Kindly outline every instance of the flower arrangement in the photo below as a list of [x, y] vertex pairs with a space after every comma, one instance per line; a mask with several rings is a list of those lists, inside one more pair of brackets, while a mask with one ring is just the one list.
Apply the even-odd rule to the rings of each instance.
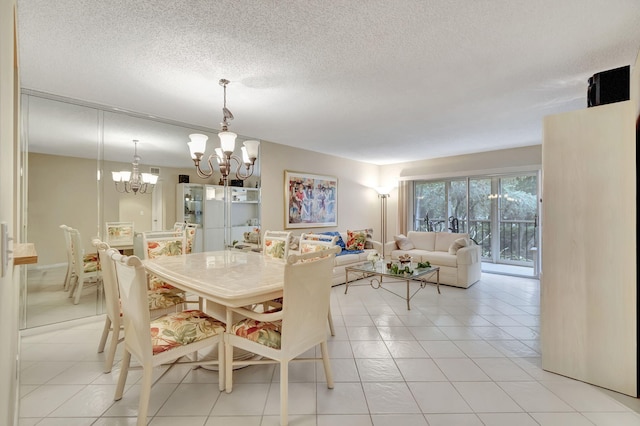
[[380, 258], [380, 254], [375, 251], [372, 252], [367, 255], [367, 260], [371, 262], [374, 267], [375, 265], [375, 264]]

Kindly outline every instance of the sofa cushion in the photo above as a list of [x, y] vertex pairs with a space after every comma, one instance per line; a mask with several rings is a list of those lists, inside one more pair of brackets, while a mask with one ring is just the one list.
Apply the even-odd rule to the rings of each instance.
[[359, 262], [360, 260], [360, 255], [358, 254], [353, 254], [348, 251], [346, 251], [344, 255], [338, 256], [335, 257], [334, 261], [334, 265], [337, 266], [350, 264]]
[[[411, 231], [406, 235], [413, 243], [415, 247], [419, 249], [433, 251], [435, 249], [436, 232], [427, 232]], [[445, 250], [445, 252], [448, 248], [448, 244]]]
[[451, 255], [447, 252], [437, 251], [432, 252], [426, 252], [421, 256], [423, 261], [428, 261], [434, 265], [439, 266], [447, 266], [457, 268], [457, 259], [456, 255]]
[[449, 254], [455, 255], [459, 249], [468, 246], [469, 244], [468, 240], [465, 238], [458, 238], [452, 243], [448, 250]]
[[455, 233], [443, 232], [435, 233], [435, 251], [439, 251], [448, 252], [450, 247], [456, 239], [463, 238], [468, 238], [468, 234], [464, 233]]
[[415, 246], [411, 240], [401, 233], [400, 235], [398, 235], [394, 236], [394, 239], [398, 248], [405, 251], [410, 250], [415, 248]]
[[347, 232], [348, 238], [346, 244], [346, 250], [362, 250], [365, 248], [366, 234], [364, 231], [354, 231], [348, 230]]

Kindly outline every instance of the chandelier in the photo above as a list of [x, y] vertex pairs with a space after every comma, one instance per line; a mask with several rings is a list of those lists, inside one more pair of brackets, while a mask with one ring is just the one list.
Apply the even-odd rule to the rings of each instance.
[[[207, 160], [209, 170], [205, 171], [201, 169], [200, 164], [206, 148], [207, 136], [203, 134], [193, 134], [189, 135], [190, 141], [188, 144], [192, 158], [194, 162], [198, 176], [202, 178], [207, 178], [212, 176], [214, 172], [213, 160], [215, 159], [222, 175], [222, 179], [226, 186], [228, 177], [231, 172], [231, 166], [232, 160], [237, 165], [235, 173], [236, 178], [240, 180], [245, 180], [252, 176], [255, 162], [258, 156], [258, 150], [260, 142], [256, 140], [248, 140], [243, 143], [241, 159], [233, 154], [235, 147], [235, 141], [238, 134], [228, 131], [228, 120], [233, 120], [233, 114], [226, 108], [226, 87], [230, 82], [225, 79], [220, 79], [219, 84], [223, 86], [224, 94], [222, 131], [217, 134], [220, 139], [220, 147], [215, 149], [215, 154], [211, 154]], [[240, 167], [244, 164], [244, 170]]]
[[117, 192], [124, 193], [144, 194], [152, 191], [159, 177], [150, 173], [139, 173], [139, 165], [141, 157], [137, 155], [137, 146], [138, 140], [133, 140], [134, 144], [134, 155], [132, 165], [132, 171], [128, 171], [112, 172], [112, 177], [114, 181]]

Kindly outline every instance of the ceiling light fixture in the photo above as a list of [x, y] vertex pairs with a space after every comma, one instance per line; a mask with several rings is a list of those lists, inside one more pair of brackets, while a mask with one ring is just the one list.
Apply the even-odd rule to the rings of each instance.
[[[233, 154], [235, 147], [235, 141], [238, 134], [228, 131], [228, 120], [233, 120], [233, 115], [226, 106], [226, 86], [230, 83], [227, 79], [222, 79], [218, 82], [224, 88], [223, 120], [221, 124], [223, 130], [218, 133], [221, 147], [215, 149], [215, 154], [212, 154], [206, 159], [210, 170], [206, 171], [201, 170], [200, 164], [206, 148], [207, 136], [203, 134], [193, 134], [189, 135], [190, 141], [188, 144], [192, 158], [194, 162], [198, 176], [202, 178], [207, 178], [212, 176], [214, 172], [213, 161], [214, 157], [218, 164], [224, 183], [227, 184], [227, 178], [231, 171], [231, 160], [235, 161], [237, 165], [235, 173], [236, 178], [240, 180], [245, 180], [252, 176], [255, 162], [258, 156], [258, 151], [260, 142], [256, 140], [246, 140], [242, 149], [242, 159]], [[244, 172], [241, 167], [244, 163], [245, 169]]]
[[117, 192], [124, 193], [144, 194], [153, 191], [154, 186], [157, 182], [159, 176], [149, 173], [139, 173], [139, 165], [141, 158], [137, 153], [137, 146], [138, 140], [133, 140], [134, 144], [134, 155], [132, 165], [132, 171], [128, 171], [112, 172], [112, 176]]

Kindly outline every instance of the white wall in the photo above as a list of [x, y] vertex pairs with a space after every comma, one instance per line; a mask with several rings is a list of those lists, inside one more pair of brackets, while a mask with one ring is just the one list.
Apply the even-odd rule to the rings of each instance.
[[308, 228], [291, 230], [297, 235], [303, 232], [324, 231], [370, 228], [374, 229], [375, 240], [380, 231], [380, 202], [374, 189], [378, 184], [379, 166], [313, 152], [268, 142], [261, 142], [261, 152], [262, 230], [283, 230], [285, 225], [284, 221], [285, 215], [284, 176], [285, 170], [292, 171], [334, 176], [338, 178], [338, 226], [334, 228]]

